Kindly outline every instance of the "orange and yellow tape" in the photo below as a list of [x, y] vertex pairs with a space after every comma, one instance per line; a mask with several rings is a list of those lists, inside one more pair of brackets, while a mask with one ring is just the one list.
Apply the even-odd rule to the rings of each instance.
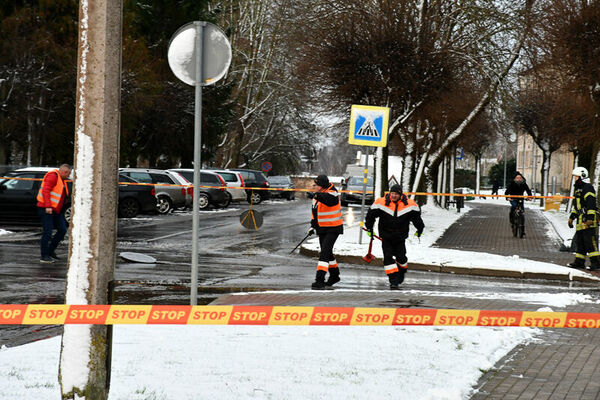
[[417, 325], [436, 326], [488, 326], [558, 328], [600, 328], [600, 313], [552, 312], [432, 309], [333, 307], [244, 306], [209, 306], [155, 305], [110, 305], [2, 304], [0, 308], [0, 325], [49, 325], [82, 324], [112, 325], [125, 324], [231, 325], [327, 325], [350, 326], [354, 325], [385, 326]]

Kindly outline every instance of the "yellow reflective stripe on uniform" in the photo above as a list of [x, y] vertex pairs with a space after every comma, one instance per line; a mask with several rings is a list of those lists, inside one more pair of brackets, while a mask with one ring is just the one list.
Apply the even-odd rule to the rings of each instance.
[[596, 197], [595, 193], [591, 192], [589, 192], [584, 195], [584, 199], [585, 199], [589, 196], [593, 196]]
[[589, 257], [591, 257], [600, 256], [600, 252], [596, 251], [594, 252], [592, 252], [588, 253]]
[[575, 256], [577, 258], [584, 259], [585, 261], [586, 256], [582, 254], [578, 253], [576, 253]]

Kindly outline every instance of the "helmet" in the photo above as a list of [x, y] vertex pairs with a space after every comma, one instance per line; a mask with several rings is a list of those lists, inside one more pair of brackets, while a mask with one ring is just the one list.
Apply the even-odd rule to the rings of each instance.
[[574, 176], [578, 176], [584, 179], [588, 178], [588, 172], [586, 168], [582, 167], [577, 167], [573, 169], [572, 174]]

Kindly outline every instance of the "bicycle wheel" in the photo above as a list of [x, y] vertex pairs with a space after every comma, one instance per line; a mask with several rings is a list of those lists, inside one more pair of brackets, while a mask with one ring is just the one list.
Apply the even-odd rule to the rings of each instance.
[[518, 220], [518, 224], [517, 224], [519, 229], [517, 230], [519, 231], [518, 234], [519, 238], [523, 238], [524, 236], [524, 215], [521, 213], [519, 216]]

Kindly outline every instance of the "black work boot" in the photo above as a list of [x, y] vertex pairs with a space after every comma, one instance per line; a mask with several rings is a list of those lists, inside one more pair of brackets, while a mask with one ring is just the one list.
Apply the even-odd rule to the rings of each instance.
[[326, 271], [318, 270], [316, 273], [316, 278], [315, 282], [312, 283], [311, 288], [315, 290], [321, 290], [325, 288], [325, 279]]
[[600, 270], [600, 257], [598, 256], [593, 256], [595, 257], [590, 257], [590, 263], [591, 261], [590, 270], [593, 271]]
[[[394, 272], [390, 274], [389, 273], [388, 277], [390, 284], [390, 290], [397, 290], [399, 289], [399, 285], [401, 282], [401, 278], [403, 282], [403, 280], [404, 274], [399, 272]], [[402, 274], [402, 279], [401, 277]]]
[[329, 277], [325, 284], [325, 285], [330, 287], [334, 285], [336, 283], [340, 281], [340, 275], [339, 268], [330, 268], [329, 271]]
[[567, 264], [568, 267], [578, 269], [585, 269], [585, 262], [582, 260], [578, 258], [576, 258], [574, 262]]

